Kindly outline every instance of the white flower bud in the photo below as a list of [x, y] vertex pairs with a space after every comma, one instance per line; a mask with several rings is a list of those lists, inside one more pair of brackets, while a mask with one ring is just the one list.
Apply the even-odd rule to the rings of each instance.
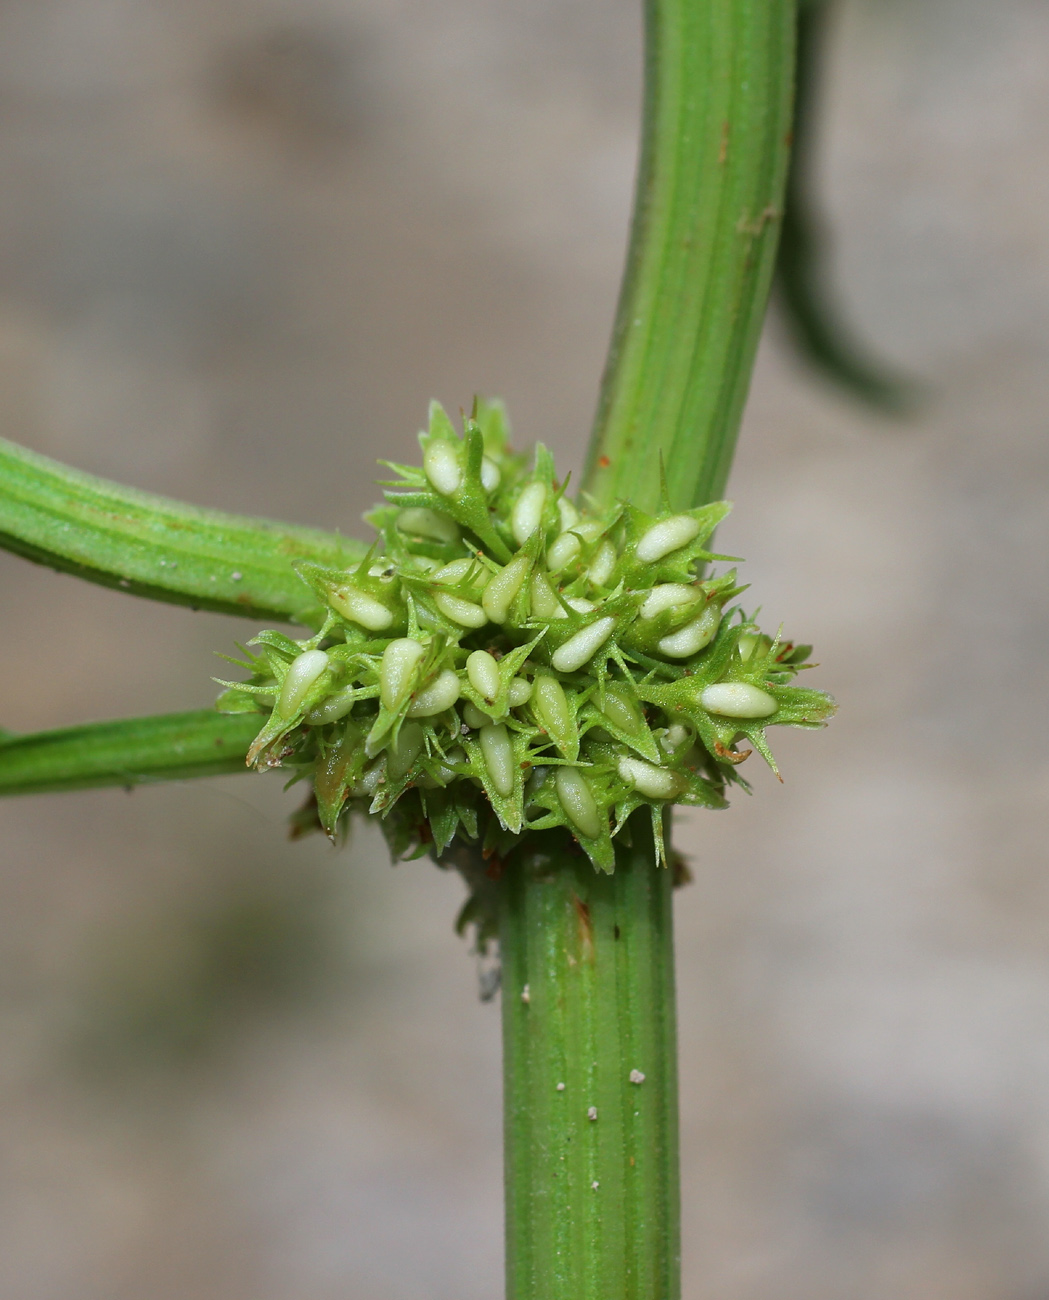
[[531, 584], [531, 609], [533, 617], [549, 620], [562, 619], [567, 619], [568, 615], [557, 598], [549, 582], [544, 574], [540, 572], [533, 573]]
[[574, 560], [580, 553], [582, 546], [580, 539], [573, 532], [563, 532], [555, 540], [547, 550], [546, 561], [548, 569], [551, 573], [558, 573]]
[[606, 539], [601, 544], [591, 562], [588, 572], [589, 579], [595, 586], [606, 586], [615, 568], [617, 557], [615, 549], [610, 540]]
[[457, 702], [460, 696], [460, 682], [456, 673], [449, 669], [443, 669], [436, 679], [417, 693], [408, 710], [408, 717], [429, 717], [444, 712]]
[[669, 609], [696, 602], [704, 598], [704, 594], [698, 587], [677, 583], [667, 583], [654, 586], [640, 607], [639, 615], [642, 620], [651, 620]]
[[425, 738], [423, 728], [416, 723], [410, 723], [401, 726], [396, 743], [390, 747], [387, 760], [387, 770], [389, 775], [395, 779], [405, 776], [422, 750]]
[[557, 504], [562, 531], [567, 531], [573, 528], [579, 521], [580, 516], [578, 510], [570, 500], [563, 495], [558, 498]]
[[285, 719], [291, 718], [296, 713], [309, 690], [328, 666], [329, 658], [325, 652], [315, 649], [300, 653], [290, 664], [279, 695], [277, 711]]
[[604, 617], [585, 627], [570, 637], [551, 657], [552, 666], [559, 672], [575, 672], [589, 661], [610, 637], [615, 627], [615, 619], [611, 617]]
[[421, 507], [406, 507], [400, 511], [397, 517], [397, 528], [405, 534], [419, 536], [438, 542], [453, 543], [459, 539], [460, 534], [458, 525], [446, 515]]
[[434, 602], [440, 612], [451, 621], [461, 626], [471, 628], [480, 628], [489, 621], [482, 607], [472, 602], [445, 592], [436, 592], [434, 596]]
[[486, 456], [482, 457], [480, 474], [482, 485], [486, 492], [491, 493], [498, 488], [501, 478], [500, 470], [494, 461]]
[[462, 708], [462, 717], [466, 726], [474, 730], [484, 727], [492, 722], [492, 718], [480, 710], [471, 701], [466, 701]]
[[526, 579], [532, 563], [527, 556], [519, 555], [513, 559], [498, 573], [490, 579], [483, 592], [482, 603], [485, 612], [493, 623], [503, 624], [508, 616], [510, 607], [520, 591]]
[[309, 711], [304, 719], [308, 724], [314, 726], [324, 725], [343, 718], [350, 712], [357, 697], [357, 687], [352, 684], [332, 695], [322, 703]]
[[669, 658], [687, 658], [697, 653], [714, 639], [721, 621], [721, 611], [716, 602], [710, 601], [706, 606], [698, 618], [674, 632], [660, 639], [657, 647], [660, 653]]
[[[573, 739], [572, 715], [563, 686], [554, 678], [546, 673], [535, 677], [532, 693], [532, 710], [540, 725], [563, 752], [567, 750]], [[576, 757], [575, 753], [570, 753], [568, 757]]]
[[499, 693], [500, 685], [500, 675], [498, 663], [491, 654], [483, 650], [476, 650], [469, 655], [466, 663], [467, 675], [472, 685], [490, 705]]
[[532, 695], [533, 687], [531, 682], [524, 678], [516, 677], [509, 683], [508, 700], [510, 708], [517, 708], [528, 702]]
[[454, 496], [461, 486], [463, 475], [457, 445], [446, 439], [432, 439], [428, 444], [424, 453], [423, 466], [425, 475], [437, 492], [444, 496]]
[[590, 838], [598, 838], [601, 833], [601, 820], [597, 805], [587, 779], [577, 767], [557, 767], [554, 779], [556, 792], [563, 809], [579, 832]]
[[546, 483], [534, 482], [524, 488], [516, 500], [511, 513], [511, 530], [518, 544], [522, 546], [541, 524], [547, 493]]
[[479, 738], [484, 762], [493, 786], [501, 796], [508, 797], [513, 792], [515, 772], [514, 752], [511, 740], [505, 724], [488, 724], [480, 729]]
[[776, 712], [778, 707], [776, 700], [770, 694], [752, 684], [737, 682], [723, 682], [707, 686], [701, 694], [700, 701], [703, 707], [713, 713], [732, 718], [755, 719], [769, 716]]
[[680, 723], [673, 723], [666, 729], [665, 733], [660, 739], [660, 746], [667, 753], [672, 755], [691, 739], [691, 733], [687, 727]]
[[637, 544], [636, 551], [636, 558], [643, 563], [652, 563], [662, 559], [667, 555], [692, 541], [701, 531], [700, 521], [688, 515], [683, 514], [668, 517], [651, 526], [643, 535]]
[[328, 604], [341, 616], [370, 631], [383, 631], [392, 625], [395, 616], [392, 611], [379, 601], [355, 587], [348, 585], [332, 590], [328, 596]]
[[451, 765], [465, 763], [465, 755], [461, 748], [456, 747], [447, 754], [444, 761], [439, 765], [438, 776], [440, 783], [446, 785], [457, 778], [459, 774]]
[[615, 726], [627, 735], [636, 736], [644, 729], [645, 723], [639, 706], [625, 688], [606, 684], [603, 701], [598, 696], [596, 701], [600, 712]]
[[753, 656], [760, 643], [760, 638], [758, 634], [750, 633], [745, 633], [740, 636], [738, 643], [738, 649], [741, 660], [745, 663], [749, 661]]
[[388, 644], [383, 654], [380, 669], [380, 698], [386, 708], [394, 712], [412, 691], [420, 662], [426, 653], [424, 645], [410, 638], [398, 638]]
[[471, 569], [480, 568], [472, 557], [467, 556], [453, 561], [436, 570], [432, 575], [432, 581], [448, 584], [456, 584], [460, 582], [470, 573]]
[[569, 607], [578, 613], [592, 613], [597, 607], [594, 602], [581, 597], [568, 597], [565, 602]]
[[384, 766], [381, 761], [376, 763], [363, 773], [360, 780], [351, 792], [354, 797], [370, 797], [374, 795], [383, 778], [384, 772]]
[[658, 799], [671, 799], [680, 794], [686, 786], [684, 778], [678, 773], [657, 767], [640, 759], [629, 757], [622, 757], [618, 763], [618, 771], [622, 780], [647, 798]]

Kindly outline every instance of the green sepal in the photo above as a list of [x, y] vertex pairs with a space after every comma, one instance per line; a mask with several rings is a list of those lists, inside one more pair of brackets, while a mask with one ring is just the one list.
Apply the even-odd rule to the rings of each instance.
[[362, 729], [351, 718], [334, 724], [334, 736], [320, 744], [314, 779], [319, 819], [327, 835], [334, 841], [339, 818], [351, 789], [360, 779], [367, 761], [364, 749]]
[[217, 697], [214, 707], [217, 712], [228, 715], [241, 714], [260, 714], [267, 711], [257, 703], [255, 696], [264, 693], [263, 688], [246, 686], [233, 683]]

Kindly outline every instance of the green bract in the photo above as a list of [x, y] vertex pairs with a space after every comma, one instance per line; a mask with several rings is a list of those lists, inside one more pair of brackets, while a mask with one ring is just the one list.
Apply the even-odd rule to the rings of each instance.
[[502, 406], [477, 402], [460, 438], [440, 405], [431, 405], [429, 431], [420, 435], [424, 467], [390, 465], [399, 476], [369, 518], [379, 537], [366, 559], [348, 570], [299, 560], [297, 570], [328, 610], [320, 631], [301, 643], [272, 630], [253, 638], [249, 682], [225, 684], [218, 708], [226, 712], [270, 711], [247, 756], [259, 768], [285, 766], [314, 786], [317, 818], [330, 837], [353, 810], [380, 815], [394, 854], [429, 851], [440, 861], [459, 839], [504, 857], [524, 832], [565, 827], [602, 871], [614, 870], [613, 840], [637, 809], [649, 810], [661, 861], [663, 812], [670, 803], [725, 807], [724, 789], [749, 751], [738, 747], [744, 737], [775, 767], [764, 733], [768, 724], [819, 727], [835, 709], [828, 695], [792, 684], [810, 650], [764, 636], [732, 601], [741, 592], [734, 569], [705, 578], [705, 565], [720, 559], [704, 546], [730, 507], [723, 502], [652, 517], [628, 505], [593, 512], [568, 500], [549, 453], [540, 445], [530, 463], [509, 449]]

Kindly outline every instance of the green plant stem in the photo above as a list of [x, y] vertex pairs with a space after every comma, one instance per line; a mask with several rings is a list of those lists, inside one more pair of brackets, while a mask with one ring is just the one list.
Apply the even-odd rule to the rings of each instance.
[[650, 0], [646, 7], [646, 77], [642, 146], [627, 267], [582, 486], [605, 504], [621, 498], [651, 511], [660, 501], [660, 458], [664, 464], [670, 503], [680, 509], [723, 495], [767, 301], [789, 155], [795, 14], [793, 0]]
[[635, 817], [632, 847], [618, 840], [616, 870], [610, 877], [595, 872], [583, 855], [562, 842], [559, 853], [537, 840], [509, 864], [501, 888], [500, 942], [502, 950], [506, 1172], [507, 1297], [514, 1300], [669, 1300], [679, 1292], [679, 1218], [675, 1015], [670, 872], [656, 867], [650, 825]]
[[196, 711], [105, 722], [0, 739], [0, 795], [41, 793], [107, 786], [129, 787], [160, 781], [247, 771], [244, 758], [260, 724], [258, 714], [223, 715], [211, 710]]
[[[500, 936], [503, 970], [508, 1300], [676, 1300], [680, 1293], [676, 1063], [670, 872], [656, 867], [651, 831], [631, 826], [633, 844], [617, 841], [616, 871], [601, 879], [576, 850], [539, 837], [525, 840], [502, 881]], [[628, 261], [582, 487], [603, 505], [621, 499], [654, 511], [665, 490], [672, 508], [691, 507], [723, 494], [768, 296], [788, 162], [796, 12], [793, 0], [648, 0], [646, 7], [646, 74], [642, 148]]]
[[321, 531], [206, 510], [133, 489], [70, 468], [0, 438], [0, 547], [95, 583], [169, 603], [259, 619], [310, 623], [317, 600], [290, 563], [300, 557], [340, 567], [361, 559], [367, 548], [361, 543]]

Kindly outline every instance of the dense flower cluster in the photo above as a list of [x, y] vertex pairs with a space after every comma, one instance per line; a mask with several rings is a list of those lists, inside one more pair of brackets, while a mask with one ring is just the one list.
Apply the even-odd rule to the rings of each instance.
[[662, 854], [663, 809], [675, 803], [720, 807], [749, 743], [773, 763], [764, 732], [769, 724], [818, 727], [835, 708], [827, 695], [792, 684], [810, 649], [763, 635], [732, 601], [740, 592], [734, 569], [705, 578], [705, 565], [722, 558], [703, 549], [728, 505], [649, 515], [627, 504], [597, 511], [569, 500], [548, 452], [540, 445], [531, 464], [509, 450], [501, 406], [478, 402], [460, 437], [440, 405], [432, 405], [421, 467], [390, 465], [400, 478], [387, 486], [386, 503], [368, 516], [379, 537], [365, 561], [345, 571], [300, 562], [298, 571], [324, 604], [317, 633], [301, 642], [270, 630], [253, 639], [249, 682], [227, 684], [219, 708], [270, 713], [248, 756], [258, 767], [287, 766], [313, 783], [318, 820], [331, 837], [353, 809], [380, 815], [395, 853], [429, 850], [440, 860], [457, 840], [505, 854], [523, 833], [564, 826], [602, 871], [614, 869], [613, 838], [637, 809], [649, 809]]

